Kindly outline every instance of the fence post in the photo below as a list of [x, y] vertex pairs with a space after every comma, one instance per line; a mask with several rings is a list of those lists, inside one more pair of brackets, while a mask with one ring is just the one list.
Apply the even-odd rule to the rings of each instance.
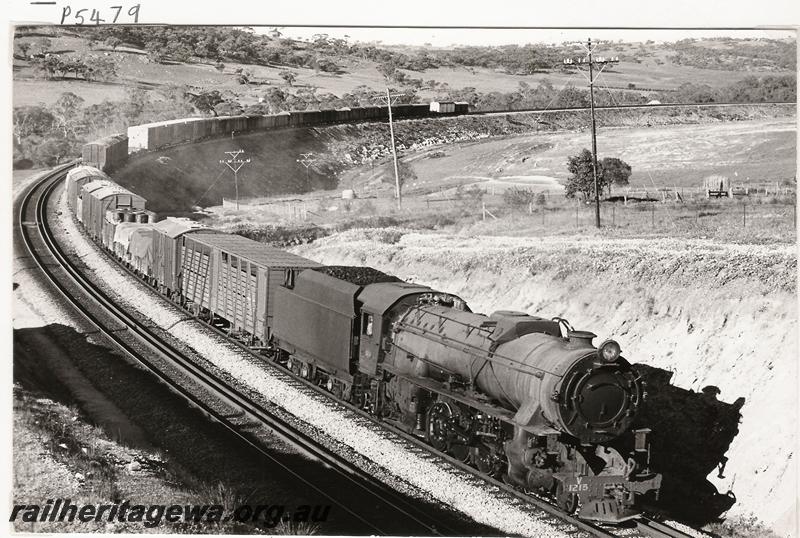
[[545, 210], [543, 206], [542, 208], [542, 224], [544, 227], [545, 223]]
[[615, 226], [615, 205], [612, 205], [612, 226]]
[[529, 214], [532, 214], [532, 202], [529, 202], [529, 206], [528, 208]]
[[654, 220], [655, 208], [655, 204], [653, 203], [651, 203], [651, 227], [654, 228], [655, 226]]
[[485, 202], [482, 202], [482, 220], [486, 221], [485, 220], [486, 218], [486, 211]]
[[743, 203], [743, 228], [746, 228], [746, 203]]

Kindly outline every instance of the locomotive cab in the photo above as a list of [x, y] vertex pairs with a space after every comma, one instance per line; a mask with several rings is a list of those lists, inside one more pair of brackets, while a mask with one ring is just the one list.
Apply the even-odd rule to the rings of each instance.
[[403, 282], [369, 284], [358, 294], [358, 301], [362, 304], [361, 313], [361, 326], [359, 360], [359, 370], [366, 375], [376, 375], [379, 363], [383, 363], [386, 351], [391, 349], [392, 340], [389, 332], [397, 313], [405, 311], [416, 304], [425, 303], [443, 304], [461, 310], [468, 310], [465, 301], [453, 295], [437, 292], [426, 286]]

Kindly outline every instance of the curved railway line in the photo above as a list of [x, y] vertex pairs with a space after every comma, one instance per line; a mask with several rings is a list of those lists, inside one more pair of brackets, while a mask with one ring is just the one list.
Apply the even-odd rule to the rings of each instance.
[[[341, 477], [342, 482], [357, 488], [403, 519], [407, 534], [443, 535], [464, 534], [463, 530], [451, 528], [404, 498], [400, 494], [365, 471], [331, 452], [304, 432], [288, 424], [263, 406], [230, 386], [214, 374], [190, 360], [110, 299], [77, 269], [57, 244], [50, 229], [46, 214], [48, 200], [73, 163], [55, 169], [30, 187], [21, 197], [16, 222], [20, 235], [31, 257], [49, 280], [90, 323], [127, 354], [142, 364], [187, 400], [230, 431], [238, 438], [272, 460], [269, 451], [246, 435], [225, 415], [216, 410], [161, 370], [159, 366], [146, 358], [117, 333], [134, 336], [139, 343], [168, 360], [199, 385], [225, 403], [273, 430], [281, 438], [322, 462]], [[604, 528], [568, 515], [547, 500], [520, 491], [500, 481], [480, 475], [474, 468], [444, 453], [436, 451], [417, 438], [387, 424], [380, 423], [381, 428], [388, 430], [414, 446], [411, 451], [422, 458], [439, 458], [540, 510], [542, 517], [559, 519], [590, 535], [611, 538], [619, 535], [623, 529], [628, 537], [632, 529]], [[60, 271], [110, 317], [123, 326], [125, 330], [111, 329], [69, 291], [62, 278], [55, 274]], [[663, 523], [642, 518], [636, 521], [636, 532], [642, 536], [680, 538], [692, 536]], [[375, 533], [385, 534], [386, 514], [378, 522], [341, 504], [329, 494], [322, 492], [328, 498]], [[264, 360], [271, 366], [292, 377], [294, 387], [328, 395], [322, 388], [282, 367]], [[336, 402], [373, 423], [378, 423], [371, 415], [348, 403]], [[265, 358], [240, 341], [229, 339], [245, 352]], [[292, 470], [286, 470], [313, 488], [317, 488]], [[211, 325], [207, 326], [226, 338], [227, 333]], [[122, 267], [135, 277], [133, 271]]]
[[[56, 243], [46, 217], [48, 199], [63, 178], [71, 164], [57, 168], [40, 180], [22, 195], [16, 221], [20, 235], [31, 257], [49, 281], [87, 320], [120, 349], [150, 370], [172, 389], [217, 422], [221, 424], [239, 439], [255, 449], [312, 489], [321, 494], [373, 533], [384, 534], [396, 532], [388, 522], [394, 516], [410, 534], [442, 535], [464, 534], [463, 530], [449, 527], [434, 515], [408, 501], [400, 494], [365, 471], [326, 449], [304, 432], [288, 424], [251, 398], [232, 388], [209, 371], [187, 359], [139, 321], [113, 302], [75, 267]], [[229, 406], [266, 425], [285, 441], [317, 459], [338, 475], [342, 486], [357, 488], [365, 505], [371, 508], [370, 513], [360, 513], [338, 500], [334, 494], [320, 490], [301, 475], [274, 459], [269, 451], [240, 431], [228, 415], [223, 414], [184, 387], [120, 336], [119, 332], [136, 337], [137, 341], [153, 352], [165, 357], [183, 373]], [[76, 285], [98, 306], [125, 329], [111, 328], [88, 307], [80, 302], [56, 273], [61, 272]]]

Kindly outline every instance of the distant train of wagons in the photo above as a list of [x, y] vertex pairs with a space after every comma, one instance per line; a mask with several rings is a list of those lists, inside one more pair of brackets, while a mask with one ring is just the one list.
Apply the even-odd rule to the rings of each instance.
[[[83, 162], [107, 172], [124, 164], [130, 153], [159, 150], [176, 145], [229, 135], [288, 128], [307, 127], [328, 124], [354, 123], [364, 121], [388, 121], [388, 108], [384, 106], [366, 106], [331, 110], [297, 111], [279, 113], [271, 115], [246, 115], [206, 118], [185, 118], [128, 127], [127, 135], [114, 135], [86, 144], [83, 149]], [[391, 110], [394, 119], [434, 117], [465, 114], [469, 112], [469, 105], [465, 102], [440, 101], [423, 104], [393, 104]]]

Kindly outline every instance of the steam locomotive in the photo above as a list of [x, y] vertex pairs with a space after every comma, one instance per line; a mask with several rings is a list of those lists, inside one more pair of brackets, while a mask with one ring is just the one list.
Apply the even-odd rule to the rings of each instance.
[[316, 268], [299, 273], [293, 287], [279, 287], [270, 350], [276, 359], [301, 376], [315, 381], [337, 397], [357, 404], [375, 416], [425, 440], [437, 450], [476, 467], [480, 472], [527, 490], [550, 492], [565, 512], [580, 511], [580, 518], [616, 524], [639, 516], [638, 501], [642, 495], [657, 496], [662, 477], [648, 469], [648, 430], [628, 431], [645, 395], [643, 384], [623, 357], [618, 343], [608, 339], [595, 349], [592, 333], [574, 330], [564, 318], [547, 319], [513, 311], [498, 311], [488, 316], [471, 312], [462, 298], [403, 281], [374, 282], [364, 285], [356, 279], [345, 280], [325, 274], [342, 268]]
[[550, 492], [562, 509], [589, 520], [616, 524], [639, 516], [642, 497], [658, 495], [662, 477], [649, 469], [648, 429], [630, 430], [645, 395], [643, 383], [621, 354], [620, 344], [610, 339], [594, 347], [592, 333], [574, 330], [566, 320], [543, 318], [520, 312], [498, 311], [488, 315], [474, 313], [460, 297], [401, 280], [370, 268], [330, 267], [240, 236], [216, 232], [186, 219], [169, 218], [156, 222], [156, 216], [145, 209], [146, 200], [118, 186], [99, 170], [83, 166], [67, 174], [67, 200], [88, 235], [165, 296], [302, 377], [308, 379], [335, 397], [359, 406], [377, 418], [426, 440], [434, 449], [474, 466], [481, 472], [526, 490]]

